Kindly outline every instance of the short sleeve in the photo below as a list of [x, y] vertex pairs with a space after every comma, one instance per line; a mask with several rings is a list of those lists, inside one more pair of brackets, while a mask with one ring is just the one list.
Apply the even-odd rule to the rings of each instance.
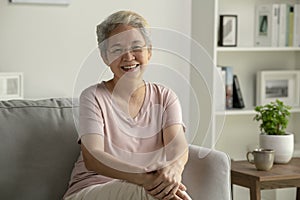
[[163, 115], [163, 129], [167, 128], [169, 126], [176, 124], [182, 124], [185, 132], [185, 126], [183, 122], [182, 115], [182, 111], [180, 102], [176, 94], [171, 90], [169, 90], [164, 96], [166, 104], [165, 105], [165, 109]]
[[96, 97], [96, 88], [98, 87], [90, 87], [82, 92], [80, 97], [79, 110], [79, 140], [83, 135], [88, 134], [92, 134], [90, 133], [104, 135], [103, 127], [104, 127], [102, 111]]

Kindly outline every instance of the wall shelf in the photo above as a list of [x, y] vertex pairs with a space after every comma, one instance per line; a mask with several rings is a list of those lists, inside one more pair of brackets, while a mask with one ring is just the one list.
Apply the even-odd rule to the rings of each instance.
[[217, 47], [217, 52], [293, 52], [300, 51], [300, 48], [298, 47]]
[[[257, 113], [254, 110], [254, 106], [253, 108], [233, 109], [222, 111], [218, 111], [217, 110], [216, 115], [220, 116], [224, 115], [228, 116], [232, 116], [247, 115], [254, 115]], [[300, 107], [295, 107], [291, 109], [291, 110], [292, 115], [294, 113], [300, 113]]]

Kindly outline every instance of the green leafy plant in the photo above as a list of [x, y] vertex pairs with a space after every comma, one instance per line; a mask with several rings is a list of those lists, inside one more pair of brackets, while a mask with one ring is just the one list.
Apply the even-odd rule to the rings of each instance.
[[291, 107], [287, 105], [286, 105], [281, 101], [277, 99], [275, 102], [271, 102], [265, 105], [257, 106], [256, 105], [255, 110], [257, 113], [253, 120], [260, 121], [261, 121], [260, 128], [260, 129], [263, 134], [272, 135], [282, 135], [286, 134], [285, 131], [289, 121], [288, 119], [290, 115], [290, 111]]

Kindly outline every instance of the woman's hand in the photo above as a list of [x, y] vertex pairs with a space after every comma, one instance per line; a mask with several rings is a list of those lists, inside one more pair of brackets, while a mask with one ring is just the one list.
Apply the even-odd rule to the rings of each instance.
[[188, 158], [188, 145], [185, 138], [183, 129], [183, 125], [173, 125], [168, 127], [163, 130], [164, 142], [166, 155], [167, 165], [163, 163], [157, 163], [148, 167], [147, 167], [146, 171], [153, 171], [147, 174], [150, 181], [147, 181], [147, 177], [143, 185], [146, 191], [151, 195], [161, 200], [169, 200], [167, 199], [176, 200], [187, 200], [191, 199], [185, 191], [186, 187], [181, 183], [183, 170]]
[[151, 195], [159, 199], [168, 200], [168, 199], [177, 200], [186, 200], [190, 199], [186, 193], [185, 192], [186, 188], [181, 182], [181, 175], [183, 170], [183, 166], [178, 163], [180, 162], [175, 162], [163, 168], [153, 172], [147, 173], [147, 179], [146, 177], [145, 182], [143, 185], [146, 191]]

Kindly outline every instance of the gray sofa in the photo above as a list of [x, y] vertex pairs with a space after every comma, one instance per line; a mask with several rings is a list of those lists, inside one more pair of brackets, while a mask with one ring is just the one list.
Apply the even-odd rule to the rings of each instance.
[[[74, 164], [79, 154], [79, 146], [76, 142], [77, 138], [77, 134], [72, 113], [73, 108], [71, 99], [48, 99], [39, 101], [24, 100], [0, 101], [0, 132], [1, 136], [0, 155], [0, 200], [60, 200], [67, 188], [71, 172]], [[186, 166], [183, 176], [183, 180], [194, 200], [230, 200], [230, 162], [226, 154], [221, 152], [191, 145], [188, 164]]]

